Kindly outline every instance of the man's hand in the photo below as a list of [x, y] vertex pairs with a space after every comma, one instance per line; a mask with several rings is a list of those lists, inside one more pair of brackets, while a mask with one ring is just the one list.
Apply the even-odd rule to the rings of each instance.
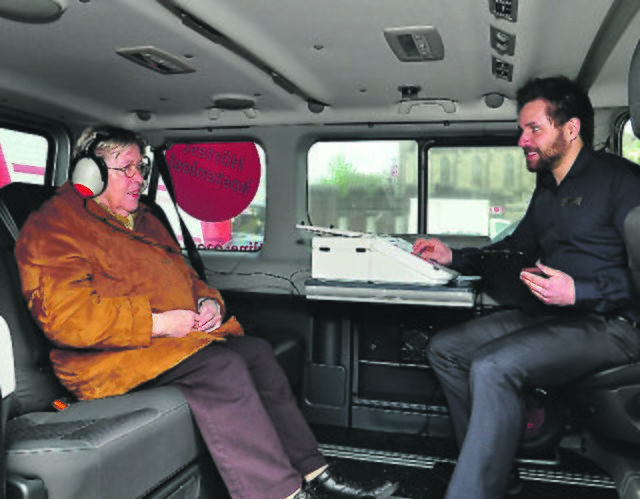
[[536, 297], [546, 304], [551, 305], [566, 306], [575, 304], [575, 286], [573, 278], [565, 273], [538, 263], [536, 267], [544, 273], [543, 275], [525, 269], [520, 273], [520, 278]]
[[173, 337], [180, 338], [185, 336], [191, 331], [197, 329], [196, 324], [198, 314], [190, 310], [176, 309], [164, 312], [152, 314], [153, 323], [152, 328], [152, 337]]
[[452, 251], [447, 245], [438, 239], [434, 238], [430, 239], [420, 239], [416, 240], [413, 246], [413, 254], [425, 260], [432, 260], [442, 265], [447, 266], [451, 264], [452, 260]]
[[206, 332], [209, 332], [220, 327], [222, 320], [219, 307], [213, 299], [207, 299], [201, 303], [196, 319], [196, 325], [195, 329]]

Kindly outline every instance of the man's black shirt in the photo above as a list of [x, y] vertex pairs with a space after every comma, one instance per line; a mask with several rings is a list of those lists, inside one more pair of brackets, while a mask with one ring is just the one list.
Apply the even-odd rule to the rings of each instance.
[[[526, 213], [511, 236], [482, 249], [508, 249], [520, 251], [545, 265], [569, 274], [575, 282], [576, 299], [575, 307], [605, 314], [621, 314], [632, 320], [640, 320], [640, 308], [637, 303], [637, 293], [629, 270], [624, 238], [624, 221], [629, 211], [640, 204], [640, 166], [618, 156], [592, 151], [584, 146], [565, 178], [558, 186], [551, 172], [538, 173], [537, 185]], [[474, 273], [478, 270], [473, 256], [479, 250], [470, 249], [454, 250], [452, 267], [467, 273]]]

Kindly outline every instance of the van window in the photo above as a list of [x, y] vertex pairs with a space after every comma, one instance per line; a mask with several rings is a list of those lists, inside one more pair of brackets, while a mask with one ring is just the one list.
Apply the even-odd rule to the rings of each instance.
[[49, 153], [49, 142], [44, 136], [37, 134], [0, 127], [0, 187], [12, 182], [22, 182], [40, 184], [44, 182], [47, 158]]
[[535, 186], [535, 176], [527, 170], [523, 153], [519, 147], [513, 146], [478, 147], [433, 147], [428, 150], [428, 170], [427, 229], [430, 234], [440, 234], [486, 236], [493, 238], [503, 230], [521, 219], [528, 205]]
[[631, 121], [628, 119], [623, 129], [622, 142], [622, 155], [630, 160], [640, 164], [640, 140], [633, 133]]
[[[236, 252], [256, 252], [262, 249], [266, 216], [266, 171], [264, 150], [257, 144], [252, 142], [238, 143], [211, 142], [198, 144], [174, 144], [165, 154], [172, 175], [174, 186], [180, 206], [179, 211], [197, 246], [201, 250]], [[184, 242], [179, 221], [169, 194], [162, 180], [160, 180], [156, 200], [164, 210], [182, 246]], [[210, 221], [209, 216], [219, 213], [229, 204], [224, 199], [234, 201], [230, 196], [235, 195], [246, 200], [240, 207], [241, 211], [232, 217]], [[189, 199], [181, 201], [176, 180], [186, 179], [194, 189], [202, 188], [201, 195], [194, 196], [191, 192], [187, 192]], [[232, 170], [240, 168], [246, 170], [251, 166], [258, 172], [250, 181], [240, 181], [232, 175]], [[187, 203], [197, 197], [197, 210], [190, 209]], [[250, 156], [242, 156], [233, 151], [250, 151]], [[249, 165], [254, 159], [258, 164]], [[257, 180], [257, 186], [253, 184], [253, 180]]]
[[482, 236], [492, 237], [519, 220], [523, 216], [535, 186], [535, 176], [527, 171], [522, 150], [515, 146], [471, 147], [430, 147], [426, 155], [426, 197], [419, 196], [419, 142], [410, 140], [396, 141], [384, 141], [318, 142], [310, 148], [308, 156], [308, 203], [310, 222], [318, 226], [377, 233], [414, 234], [421, 232], [419, 214], [426, 212], [426, 232], [432, 234]]
[[318, 142], [311, 147], [308, 154], [308, 203], [310, 222], [317, 226], [378, 233], [416, 233], [418, 225], [418, 145], [416, 141], [379, 141]]

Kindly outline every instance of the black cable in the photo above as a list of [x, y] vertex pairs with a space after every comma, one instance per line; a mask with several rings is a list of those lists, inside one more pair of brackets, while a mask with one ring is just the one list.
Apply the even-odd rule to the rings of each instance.
[[[271, 273], [265, 272], [248, 272], [244, 273], [240, 272], [216, 271], [212, 271], [213, 274], [228, 276], [240, 276], [249, 277], [254, 276], [261, 275], [277, 279], [283, 280], [289, 283], [297, 295], [302, 295], [299, 289], [291, 278]], [[301, 271], [296, 271], [292, 276], [299, 272]]]

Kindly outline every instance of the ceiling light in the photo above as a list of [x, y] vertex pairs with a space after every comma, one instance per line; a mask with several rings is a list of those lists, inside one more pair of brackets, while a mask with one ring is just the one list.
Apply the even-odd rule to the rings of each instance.
[[484, 102], [487, 107], [494, 109], [501, 107], [505, 100], [505, 96], [499, 93], [489, 93], [483, 96]]
[[384, 35], [390, 47], [394, 53], [400, 60], [408, 62], [433, 61], [442, 60], [444, 57], [444, 46], [440, 34], [434, 27], [428, 26], [417, 26], [415, 27], [389, 28], [384, 30]]
[[117, 54], [135, 63], [159, 73], [167, 75], [170, 74], [182, 74], [195, 72], [195, 68], [185, 62], [178, 57], [172, 54], [152, 46], [144, 46], [142, 47], [125, 48], [116, 50]]

